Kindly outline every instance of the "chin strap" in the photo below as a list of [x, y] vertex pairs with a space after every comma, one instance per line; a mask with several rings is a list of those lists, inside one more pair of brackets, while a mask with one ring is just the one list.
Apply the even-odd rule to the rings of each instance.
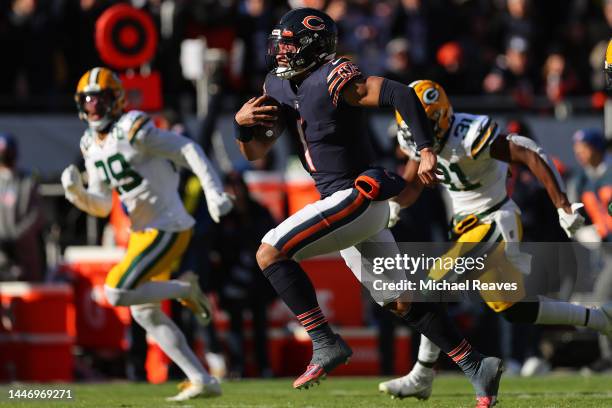
[[[274, 71], [274, 75], [275, 75], [283, 79], [289, 79], [295, 76], [303, 73], [307, 71], [317, 65], [316, 61], [305, 67], [299, 70], [289, 67], [277, 67]], [[283, 72], [279, 70], [284, 69]]]

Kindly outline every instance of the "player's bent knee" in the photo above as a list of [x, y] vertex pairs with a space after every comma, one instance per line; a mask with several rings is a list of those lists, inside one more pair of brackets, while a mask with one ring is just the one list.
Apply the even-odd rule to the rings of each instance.
[[139, 324], [144, 328], [149, 328], [158, 324], [159, 320], [158, 313], [162, 313], [160, 308], [158, 304], [142, 304], [140, 305], [134, 305], [130, 306], [130, 310], [131, 314], [135, 321]]
[[130, 306], [130, 301], [129, 290], [126, 290], [115, 288], [105, 285], [104, 288], [105, 294], [108, 301], [112, 306]]
[[286, 259], [286, 256], [279, 251], [274, 247], [266, 243], [262, 243], [259, 248], [256, 254], [256, 258], [258, 265], [262, 271], [266, 269], [269, 266], [279, 261]]
[[386, 309], [398, 316], [401, 317], [405, 316], [410, 310], [411, 308], [411, 303], [407, 301], [399, 300], [395, 300], [383, 306]]

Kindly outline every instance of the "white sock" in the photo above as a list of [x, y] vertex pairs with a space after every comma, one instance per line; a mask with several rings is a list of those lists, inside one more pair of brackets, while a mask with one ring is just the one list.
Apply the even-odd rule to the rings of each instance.
[[[179, 280], [171, 280], [167, 281], [149, 281], [144, 283], [133, 289], [121, 289], [105, 287], [105, 291], [109, 300], [112, 304], [125, 306], [159, 302], [163, 300], [170, 299], [184, 298], [189, 297], [191, 290], [191, 286], [188, 282], [184, 282]], [[116, 299], [113, 302], [112, 298]]]
[[592, 309], [579, 305], [572, 304], [567, 302], [556, 301], [544, 298], [540, 298], [539, 309], [535, 324], [548, 325], [562, 324], [569, 325], [587, 327], [599, 331], [605, 329], [607, 322], [605, 316], [599, 309]]
[[418, 361], [413, 370], [425, 372], [432, 370], [433, 369], [418, 363], [420, 362], [434, 364], [438, 359], [440, 352], [440, 348], [425, 336], [421, 334], [421, 339], [418, 354]]
[[188, 344], [184, 335], [170, 318], [164, 314], [158, 304], [147, 304], [132, 306], [130, 308], [133, 317], [158, 344], [167, 356], [180, 367], [190, 381], [206, 383], [210, 381], [210, 376]]

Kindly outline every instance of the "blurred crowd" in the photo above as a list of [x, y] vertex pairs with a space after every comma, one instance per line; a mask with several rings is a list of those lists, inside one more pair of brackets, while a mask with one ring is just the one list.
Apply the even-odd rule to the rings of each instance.
[[[194, 93], [193, 86], [183, 78], [179, 61], [181, 44], [184, 39], [205, 37], [210, 47], [226, 50], [229, 60], [223, 85], [225, 91], [236, 95], [260, 93], [262, 80], [267, 70], [265, 56], [267, 36], [280, 16], [291, 7], [309, 6], [325, 10], [339, 25], [339, 53], [352, 56], [366, 74], [385, 75], [406, 83], [425, 77], [439, 81], [451, 95], [497, 94], [511, 96], [520, 107], [530, 108], [536, 95], [544, 96], [554, 105], [571, 95], [590, 95], [603, 89], [602, 63], [606, 45], [612, 33], [612, 0], [602, 0], [328, 0], [131, 0], [132, 5], [149, 13], [158, 26], [159, 45], [151, 67], [161, 72], [166, 105], [178, 110], [182, 107], [180, 97]], [[0, 3], [0, 46], [11, 64], [0, 64], [0, 110], [36, 111], [72, 110], [72, 95], [79, 76], [89, 68], [103, 64], [94, 45], [95, 20], [109, 7], [123, 1], [117, 0], [8, 0]], [[602, 98], [595, 97], [593, 103], [597, 108], [602, 102]]]

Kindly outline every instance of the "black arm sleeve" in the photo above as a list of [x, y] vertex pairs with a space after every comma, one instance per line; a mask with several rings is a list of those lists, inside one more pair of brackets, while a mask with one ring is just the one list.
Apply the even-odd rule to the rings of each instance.
[[416, 94], [412, 88], [395, 81], [387, 79], [383, 79], [380, 92], [379, 101], [379, 106], [384, 107], [392, 107], [399, 112], [401, 116], [410, 128], [419, 151], [424, 148], [432, 146], [433, 136], [433, 130], [429, 123], [427, 116]]

